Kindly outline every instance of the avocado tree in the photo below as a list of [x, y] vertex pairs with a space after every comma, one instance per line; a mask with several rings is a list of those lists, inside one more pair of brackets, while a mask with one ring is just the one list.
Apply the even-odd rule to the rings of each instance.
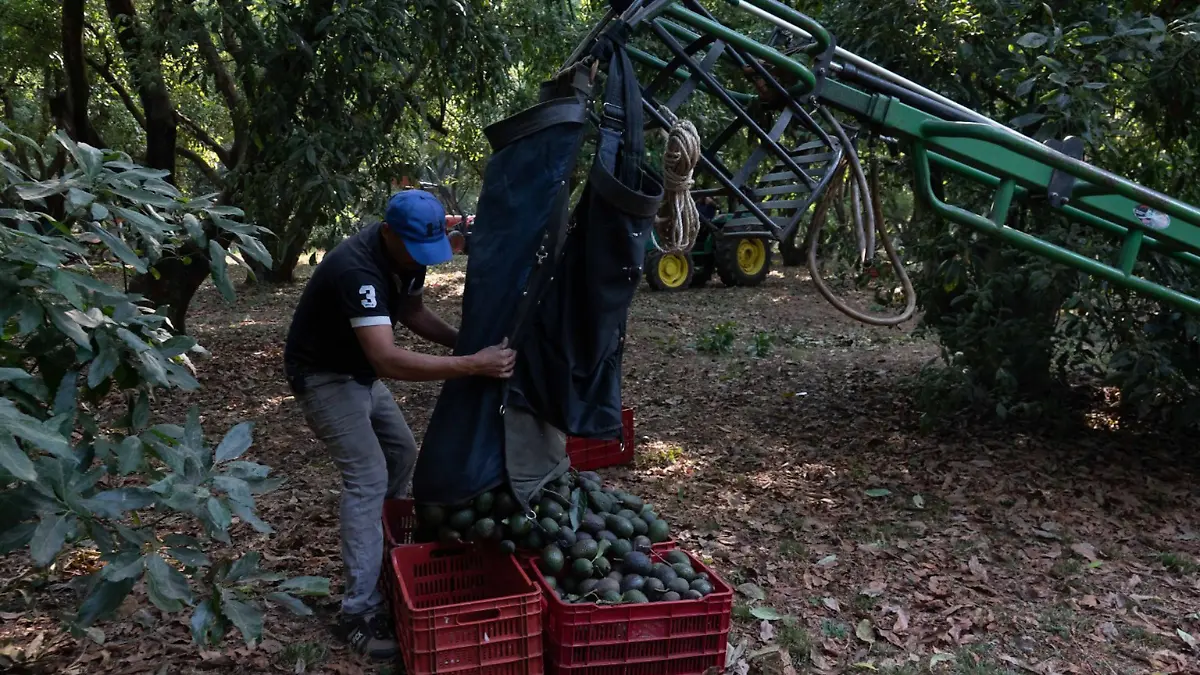
[[[127, 155], [75, 142], [59, 131], [43, 146], [0, 125], [0, 424], [0, 554], [25, 549], [34, 566], [28, 575], [52, 574], [58, 560], [84, 552], [97, 559], [79, 585], [78, 609], [62, 618], [74, 630], [103, 642], [103, 630], [96, 624], [136, 591], [165, 612], [189, 611], [192, 634], [199, 642], [216, 642], [235, 626], [248, 643], [261, 639], [263, 611], [259, 598], [300, 614], [310, 611], [296, 595], [326, 593], [327, 580], [312, 578], [285, 579], [260, 569], [258, 553], [210, 559], [208, 550], [214, 541], [227, 547], [242, 526], [264, 533], [272, 529], [255, 514], [255, 498], [282, 483], [269, 467], [243, 459], [252, 442], [252, 423], [237, 424], [213, 447], [206, 439], [195, 407], [181, 424], [152, 423], [152, 402], [161, 391], [197, 389], [192, 360], [207, 353], [190, 337], [175, 334], [167, 317], [118, 284], [191, 246], [208, 252], [210, 276], [226, 298], [234, 296], [228, 268], [253, 256], [269, 262], [258, 236], [262, 229], [242, 222], [239, 210], [217, 204], [213, 196], [187, 198], [165, 180], [165, 172], [136, 165]], [[49, 180], [34, 180], [12, 161], [17, 147], [42, 161], [60, 149], [68, 156], [60, 172]], [[226, 247], [204, 233], [212, 229], [228, 232], [233, 243]], [[62, 201], [61, 215], [51, 215], [46, 203], [56, 197]]]

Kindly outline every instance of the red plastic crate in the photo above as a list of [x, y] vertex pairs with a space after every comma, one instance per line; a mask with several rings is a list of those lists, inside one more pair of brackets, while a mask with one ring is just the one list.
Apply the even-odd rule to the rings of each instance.
[[539, 675], [543, 674], [542, 605], [541, 593], [512, 556], [465, 546], [447, 547], [436, 543], [395, 547], [391, 553], [394, 580], [393, 609], [401, 651], [408, 675], [426, 675], [465, 672], [493, 675]]
[[[531, 565], [532, 574], [542, 589], [546, 604], [547, 659], [551, 672], [593, 675], [698, 675], [713, 666], [724, 669], [733, 595], [732, 589], [709, 568], [691, 555], [687, 554], [695, 570], [707, 572], [714, 589], [713, 593], [699, 600], [637, 604], [606, 605], [565, 603], [550, 589], [537, 565]], [[652, 559], [663, 560], [661, 553], [653, 552]]]
[[633, 463], [635, 447], [633, 409], [626, 407], [622, 409], [623, 438], [617, 440], [603, 440], [568, 437], [566, 449], [572, 467], [580, 471], [592, 470]]
[[383, 527], [386, 545], [385, 549], [390, 549], [402, 545], [415, 544], [414, 535], [417, 525], [414, 502], [410, 499], [390, 499], [383, 502]]

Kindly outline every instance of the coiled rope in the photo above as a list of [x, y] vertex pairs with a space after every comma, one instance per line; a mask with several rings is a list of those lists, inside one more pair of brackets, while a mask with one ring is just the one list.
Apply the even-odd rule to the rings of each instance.
[[700, 222], [697, 207], [689, 192], [694, 183], [693, 173], [701, 154], [701, 140], [695, 127], [689, 120], [677, 118], [671, 111], [664, 108], [663, 113], [671, 124], [667, 137], [663, 170], [665, 196], [660, 214], [655, 218], [656, 246], [660, 252], [667, 253], [685, 252], [691, 249], [699, 235]]

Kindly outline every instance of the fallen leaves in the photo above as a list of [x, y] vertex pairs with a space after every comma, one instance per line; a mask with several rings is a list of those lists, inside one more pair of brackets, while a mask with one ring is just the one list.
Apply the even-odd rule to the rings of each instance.
[[[681, 546], [716, 557], [715, 570], [737, 586], [736, 602], [750, 608], [735, 621], [726, 655], [728, 674], [925, 670], [935, 673], [1019, 671], [1058, 675], [1094, 664], [1096, 672], [1194, 672], [1200, 629], [1198, 573], [1170, 575], [1156, 556], [1167, 550], [1197, 558], [1195, 478], [1177, 464], [1147, 461], [1162, 443], [1129, 435], [1046, 439], [1014, 427], [977, 427], [924, 433], [897, 379], [917, 373], [936, 348], [895, 331], [860, 327], [842, 319], [787, 268], [757, 289], [708, 288], [678, 293], [640, 293], [635, 297], [625, 355], [624, 397], [635, 409], [640, 458], [652, 442], [687, 448], [687, 472], [621, 467], [601, 471], [651, 499], [679, 534]], [[279, 530], [262, 553], [283, 574], [339, 577], [336, 470], [311, 436], [277, 371], [279, 347], [301, 285], [263, 289], [229, 309], [206, 286], [197, 297], [192, 325], [215, 356], [198, 373], [206, 388], [173, 402], [181, 411], [195, 401], [221, 425], [254, 418], [264, 433], [250, 454], [287, 472], [290, 488], [258, 498], [265, 519]], [[223, 651], [204, 661], [186, 638], [186, 626], [151, 621], [135, 607], [122, 622], [105, 624], [105, 655], [90, 642], [83, 673], [153, 673], [164, 655], [221, 673], [225, 657], [248, 669], [254, 658], [275, 660], [294, 641], [328, 642], [321, 619], [272, 618], [273, 635], [250, 657]], [[751, 331], [803, 333], [805, 351], [752, 361], [737, 355], [710, 359], [667, 344], [673, 336], [681, 344], [720, 320], [737, 320], [742, 337]], [[391, 384], [418, 439], [440, 388], [436, 383]], [[0, 613], [31, 640], [56, 620], [34, 611]], [[311, 672], [360, 673], [364, 666], [346, 653], [336, 652]], [[435, 288], [425, 302], [442, 316], [454, 317], [461, 296]], [[146, 647], [146, 635], [180, 633], [170, 646]], [[431, 349], [400, 330], [397, 343], [423, 352]], [[289, 672], [295, 663], [279, 663], [252, 672]], [[1069, 573], [1060, 578], [1049, 574], [1056, 563]], [[664, 375], [679, 386], [665, 391]], [[17, 597], [3, 609], [24, 607]]]

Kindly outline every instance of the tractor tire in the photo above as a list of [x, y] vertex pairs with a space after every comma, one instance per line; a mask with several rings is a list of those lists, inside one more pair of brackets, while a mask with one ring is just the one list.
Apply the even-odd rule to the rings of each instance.
[[718, 240], [715, 251], [716, 269], [723, 283], [728, 287], [740, 286], [753, 287], [760, 285], [766, 278], [770, 271], [772, 256], [771, 242], [761, 237], [747, 238], [739, 238], [735, 235], [729, 235]]
[[645, 269], [645, 274], [648, 286], [654, 291], [678, 291], [689, 287], [694, 275], [694, 264], [689, 253], [671, 253], [665, 254], [658, 251], [653, 251], [646, 254]]
[[779, 248], [781, 261], [784, 266], [789, 267], [801, 266], [805, 264], [805, 255], [803, 245], [802, 228], [798, 228], [792, 237], [779, 243]]

